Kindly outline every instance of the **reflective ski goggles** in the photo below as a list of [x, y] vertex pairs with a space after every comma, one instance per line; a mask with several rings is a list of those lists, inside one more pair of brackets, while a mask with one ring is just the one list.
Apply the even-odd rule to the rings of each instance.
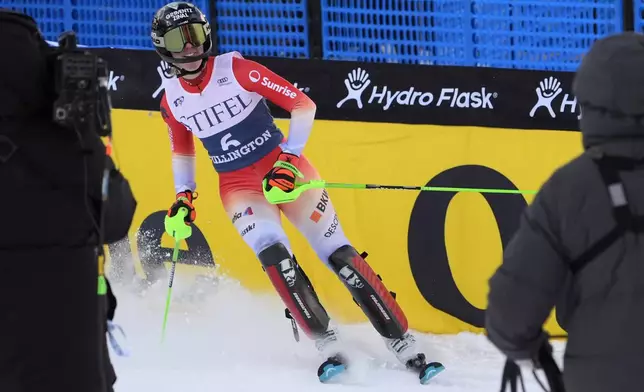
[[161, 38], [163, 42], [163, 47], [170, 52], [178, 53], [183, 51], [187, 43], [189, 43], [194, 47], [202, 46], [206, 42], [210, 29], [209, 24], [195, 23], [182, 25], [169, 31]]

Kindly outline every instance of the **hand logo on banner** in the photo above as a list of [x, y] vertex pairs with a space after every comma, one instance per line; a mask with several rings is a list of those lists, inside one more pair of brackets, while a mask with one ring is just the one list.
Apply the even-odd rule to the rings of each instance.
[[553, 112], [552, 104], [553, 100], [562, 92], [561, 83], [555, 78], [552, 76], [541, 81], [539, 86], [535, 89], [538, 99], [537, 103], [534, 106], [530, 112], [530, 117], [534, 117], [537, 109], [541, 107], [545, 107], [548, 111], [553, 119], [556, 117], [554, 110]]
[[159, 75], [161, 82], [157, 89], [155, 91], [152, 95], [152, 98], [157, 98], [163, 89], [164, 89], [163, 84], [164, 79], [169, 79], [173, 77], [169, 66], [167, 62], [163, 61], [161, 61], [159, 66], [157, 67], [157, 71]]
[[347, 96], [343, 99], [337, 103], [336, 107], [339, 108], [347, 101], [352, 99], [355, 100], [359, 109], [363, 108], [361, 97], [364, 91], [370, 83], [369, 74], [364, 70], [357, 68], [350, 72], [347, 77], [344, 81], [347, 91]]

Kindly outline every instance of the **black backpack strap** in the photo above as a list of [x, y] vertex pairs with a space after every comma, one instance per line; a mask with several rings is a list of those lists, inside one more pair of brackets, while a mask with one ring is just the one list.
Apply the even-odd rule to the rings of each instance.
[[634, 216], [631, 212], [623, 183], [619, 175], [619, 171], [631, 171], [644, 166], [644, 160], [640, 160], [618, 157], [601, 156], [593, 159], [600, 173], [611, 201], [613, 214], [616, 224], [614, 228], [596, 242], [586, 251], [579, 256], [576, 260], [571, 263], [571, 268], [573, 273], [577, 273], [590, 262], [606, 250], [627, 231], [639, 233], [644, 232], [644, 216]]

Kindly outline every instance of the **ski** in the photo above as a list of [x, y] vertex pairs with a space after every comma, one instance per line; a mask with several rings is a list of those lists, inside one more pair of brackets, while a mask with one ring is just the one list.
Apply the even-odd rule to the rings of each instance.
[[418, 373], [419, 379], [421, 384], [425, 385], [429, 383], [431, 379], [435, 378], [440, 373], [446, 369], [443, 364], [439, 362], [433, 362], [427, 363], [425, 354], [420, 353], [414, 358], [409, 360], [406, 365], [407, 369], [412, 370]]
[[419, 374], [420, 383], [424, 385], [428, 384], [431, 380], [437, 376], [437, 375], [445, 370], [445, 368], [443, 364], [439, 362], [433, 362], [426, 364], [420, 369]]
[[[425, 385], [445, 370], [445, 366], [439, 362], [434, 362], [426, 363], [425, 358], [423, 354], [419, 354], [417, 358], [409, 361], [405, 370], [418, 374], [420, 384]], [[337, 376], [345, 372], [348, 368], [346, 360], [337, 355], [326, 359], [318, 368], [318, 377], [321, 383], [329, 383], [335, 380]]]
[[327, 383], [333, 380], [337, 376], [342, 373], [347, 369], [346, 362], [341, 356], [337, 355], [327, 359], [322, 363], [318, 369], [318, 377], [321, 383]]

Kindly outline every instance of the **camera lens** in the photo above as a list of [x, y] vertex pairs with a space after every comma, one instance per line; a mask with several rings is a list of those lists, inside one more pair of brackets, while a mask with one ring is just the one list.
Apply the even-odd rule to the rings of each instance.
[[65, 109], [61, 108], [57, 108], [55, 112], [56, 119], [59, 120], [65, 120], [67, 116], [67, 113]]

